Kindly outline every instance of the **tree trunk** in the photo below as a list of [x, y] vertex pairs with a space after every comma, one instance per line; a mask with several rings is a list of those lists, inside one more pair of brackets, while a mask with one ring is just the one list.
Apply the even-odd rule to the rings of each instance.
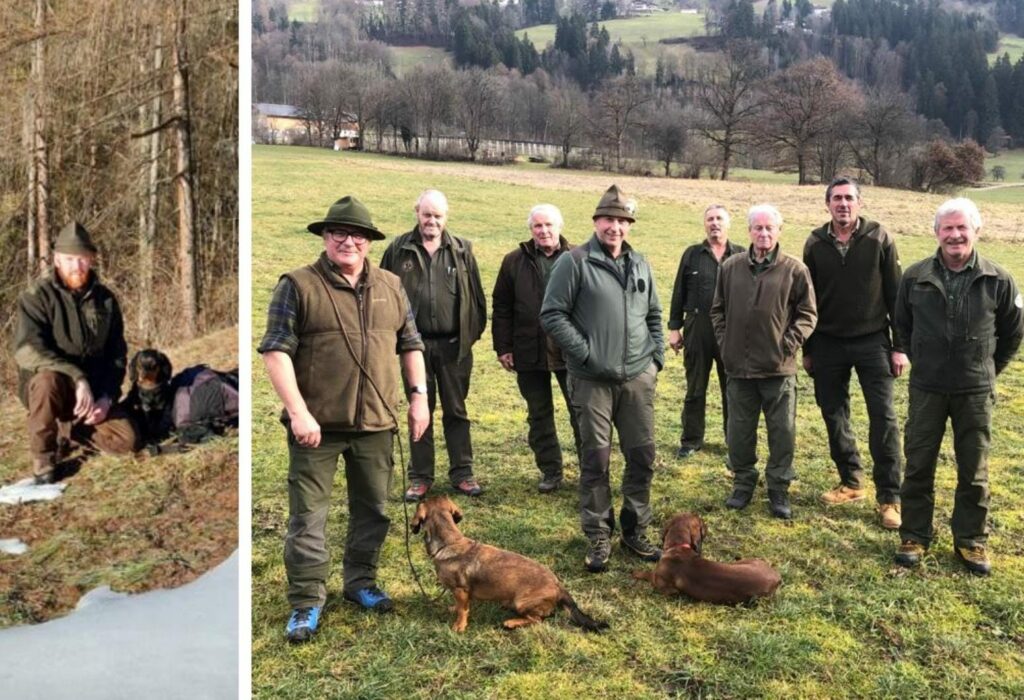
[[51, 249], [48, 216], [48, 181], [45, 102], [43, 98], [45, 82], [45, 52], [44, 39], [46, 19], [46, 0], [37, 0], [35, 11], [35, 28], [38, 36], [33, 42], [33, 49], [31, 69], [32, 75], [32, 87], [31, 104], [30, 173], [32, 177], [30, 181], [29, 219], [34, 227], [34, 236], [36, 243], [36, 269], [43, 272], [51, 262]]
[[[151, 132], [147, 140], [143, 140], [142, 149], [149, 162], [146, 197], [141, 202], [139, 254], [139, 294], [138, 325], [140, 337], [149, 345], [154, 331], [151, 306], [153, 283], [153, 253], [156, 234], [156, 221], [158, 213], [157, 185], [159, 170], [160, 131], [161, 109], [161, 98], [158, 93], [152, 98], [149, 109], [149, 128]], [[158, 76], [163, 66], [162, 43], [162, 28], [157, 27], [154, 34], [153, 75]], [[145, 112], [144, 104], [139, 111]]]
[[188, 62], [186, 42], [187, 0], [179, 0], [175, 39], [173, 82], [174, 109], [177, 118], [175, 130], [177, 172], [176, 177], [179, 232], [179, 243], [178, 258], [184, 320], [184, 333], [186, 338], [196, 337], [197, 329], [197, 300], [195, 252], [195, 222], [191, 149], [191, 131], [188, 77]]

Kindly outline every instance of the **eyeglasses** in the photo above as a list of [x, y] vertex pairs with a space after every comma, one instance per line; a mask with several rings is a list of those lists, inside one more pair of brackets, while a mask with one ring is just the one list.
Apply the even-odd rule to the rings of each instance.
[[339, 230], [326, 230], [324, 233], [329, 236], [332, 241], [336, 243], [341, 243], [350, 238], [354, 244], [360, 245], [368, 242], [368, 236], [362, 232], [358, 232]]

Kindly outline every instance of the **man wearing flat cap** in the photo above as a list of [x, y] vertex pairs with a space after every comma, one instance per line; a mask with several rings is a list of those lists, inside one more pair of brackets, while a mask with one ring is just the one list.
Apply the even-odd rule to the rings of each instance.
[[138, 437], [129, 419], [117, 406], [126, 369], [127, 346], [123, 334], [123, 318], [115, 295], [100, 282], [94, 267], [97, 251], [86, 228], [75, 221], [62, 228], [54, 248], [54, 266], [19, 296], [14, 358], [19, 368], [19, 397], [28, 410], [29, 445], [36, 484], [50, 483], [61, 476], [56, 472], [62, 450], [71, 442], [104, 452], [123, 453], [134, 451]]
[[267, 327], [259, 347], [273, 387], [284, 405], [281, 420], [286, 429], [289, 449], [289, 516], [284, 555], [292, 612], [285, 631], [289, 642], [303, 642], [315, 635], [326, 596], [326, 581], [331, 569], [326, 542], [326, 529], [331, 493], [339, 458], [344, 458], [349, 517], [343, 562], [343, 597], [369, 611], [389, 612], [393, 601], [376, 583], [377, 560], [390, 523], [384, 509], [392, 471], [392, 443], [398, 424], [399, 385], [393, 357], [398, 352], [407, 383], [412, 387], [407, 418], [412, 441], [419, 440], [428, 424], [422, 344], [401, 280], [367, 260], [371, 241], [386, 238], [372, 223], [368, 210], [354, 197], [346, 196], [334, 203], [323, 220], [309, 224], [307, 230], [323, 239], [323, 252], [315, 263], [282, 275], [270, 302]]
[[561, 347], [568, 369], [570, 397], [581, 435], [580, 504], [582, 530], [590, 542], [584, 565], [592, 573], [606, 570], [615, 522], [609, 479], [612, 426], [617, 430], [626, 464], [622, 484], [623, 503], [619, 517], [622, 545], [646, 561], [657, 561], [662, 552], [645, 537], [651, 519], [650, 492], [655, 454], [653, 407], [657, 373], [664, 363], [661, 310], [650, 265], [626, 240], [636, 216], [636, 203], [613, 184], [602, 197], [593, 216], [594, 235], [588, 242], [561, 256], [553, 268], [542, 305], [541, 320], [545, 332]]
[[419, 196], [414, 207], [417, 223], [413, 230], [395, 238], [384, 252], [379, 266], [399, 276], [410, 299], [417, 325], [425, 345], [424, 355], [428, 406], [431, 419], [422, 440], [411, 446], [410, 485], [405, 494], [405, 501], [417, 501], [425, 497], [434, 482], [435, 464], [433, 412], [438, 396], [442, 409], [442, 423], [449, 460], [448, 478], [456, 492], [475, 497], [483, 492], [474, 475], [470, 425], [466, 405], [473, 365], [472, 345], [480, 338], [486, 324], [486, 303], [477, 263], [469, 241], [454, 235], [448, 230], [448, 200], [442, 192], [428, 189]]

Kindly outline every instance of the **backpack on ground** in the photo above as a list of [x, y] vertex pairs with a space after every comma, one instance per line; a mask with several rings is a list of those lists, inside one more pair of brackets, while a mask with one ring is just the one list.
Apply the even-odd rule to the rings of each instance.
[[237, 427], [239, 411], [239, 385], [238, 368], [227, 371], [217, 371], [206, 365], [198, 365], [184, 369], [172, 379], [173, 403], [171, 408], [173, 428], [180, 444], [195, 444], [223, 434], [228, 427]]

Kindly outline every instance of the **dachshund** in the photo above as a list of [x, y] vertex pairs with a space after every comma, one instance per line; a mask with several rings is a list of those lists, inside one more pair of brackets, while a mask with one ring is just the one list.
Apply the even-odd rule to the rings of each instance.
[[702, 542], [708, 530], [699, 515], [692, 513], [679, 513], [672, 517], [663, 529], [663, 555], [653, 571], [637, 571], [632, 574], [634, 579], [649, 581], [657, 591], [665, 595], [684, 594], [696, 600], [710, 603], [732, 605], [749, 602], [759, 597], [770, 597], [781, 584], [781, 576], [763, 559], [745, 559], [730, 563], [721, 563], [708, 560], [701, 556]]
[[411, 524], [413, 535], [423, 531], [427, 554], [433, 560], [441, 585], [453, 592], [456, 604], [451, 608], [456, 614], [452, 629], [459, 633], [467, 628], [470, 600], [494, 601], [515, 612], [519, 616], [506, 620], [502, 625], [510, 630], [536, 623], [549, 616], [559, 607], [569, 611], [571, 621], [586, 631], [598, 632], [608, 627], [607, 623], [593, 619], [581, 610], [550, 569], [527, 557], [466, 538], [455, 525], [462, 520], [462, 511], [446, 496], [437, 496], [420, 503]]
[[129, 376], [131, 388], [125, 400], [127, 410], [139, 429], [142, 443], [148, 445], [159, 443], [170, 434], [173, 427], [171, 409], [173, 401], [172, 374], [172, 365], [167, 355], [156, 349], [148, 348], [139, 351], [131, 359], [129, 365]]

